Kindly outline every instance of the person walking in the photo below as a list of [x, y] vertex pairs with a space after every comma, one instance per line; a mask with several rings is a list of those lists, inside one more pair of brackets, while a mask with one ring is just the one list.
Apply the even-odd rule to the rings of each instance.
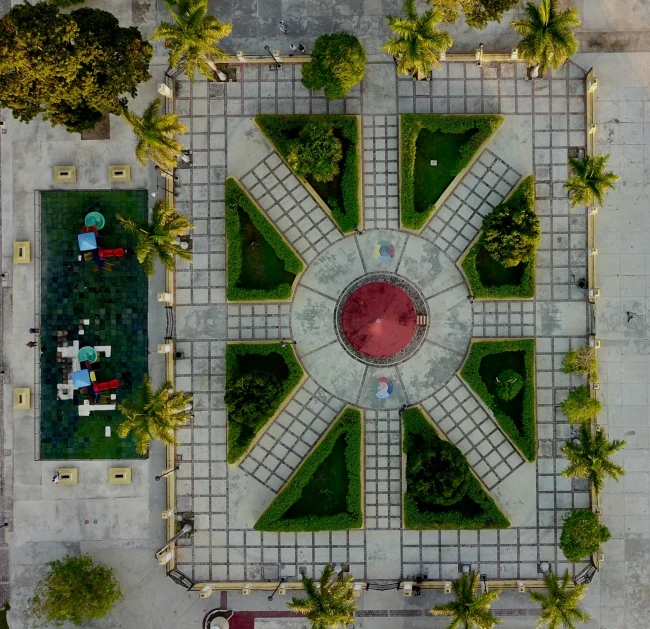
[[29, 331], [30, 334], [39, 334], [40, 332], [40, 328], [30, 328]]
[[284, 35], [288, 35], [289, 34], [289, 30], [287, 26], [286, 27], [286, 23], [284, 20], [280, 20], [279, 25], [279, 27], [281, 31]]
[[26, 346], [30, 348], [33, 348], [37, 346], [38, 344], [38, 343], [34, 341], [29, 341], [31, 342], [26, 343]]
[[292, 52], [296, 52], [297, 49], [295, 44], [291, 43], [293, 44], [289, 44], [291, 45], [289, 46]]
[[60, 472], [58, 471], [57, 470], [53, 476], [52, 481], [53, 482], [56, 484], [58, 484], [60, 480]]

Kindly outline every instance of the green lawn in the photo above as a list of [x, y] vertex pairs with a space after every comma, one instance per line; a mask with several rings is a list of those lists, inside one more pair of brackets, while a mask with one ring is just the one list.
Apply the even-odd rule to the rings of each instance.
[[[41, 193], [41, 412], [40, 423], [41, 459], [105, 459], [140, 458], [135, 451], [133, 438], [118, 439], [117, 428], [123, 417], [119, 411], [93, 413], [88, 417], [78, 417], [77, 400], [58, 400], [56, 385], [64, 382], [64, 363], [57, 360], [57, 342], [65, 338], [69, 342], [80, 340], [80, 346], [111, 345], [111, 358], [100, 357], [97, 373], [98, 381], [116, 378], [121, 383], [117, 393], [118, 402], [131, 395], [133, 388], [139, 386], [148, 367], [148, 281], [136, 259], [130, 252], [125, 258], [113, 260], [113, 272], [93, 272], [93, 263], [78, 261], [79, 250], [77, 236], [82, 230], [86, 213], [97, 206], [106, 219], [99, 244], [104, 248], [123, 247], [132, 252], [136, 240], [124, 232], [115, 219], [116, 213], [142, 221], [147, 215], [148, 194], [146, 190], [126, 191], [54, 191]], [[79, 336], [79, 320], [91, 320]], [[105, 426], [111, 427], [111, 437], [105, 437]], [[25, 329], [33, 324], [25, 321]]]
[[[413, 529], [469, 529], [508, 528], [510, 523], [476, 477], [472, 475], [467, 492], [463, 498], [451, 505], [435, 505], [421, 503], [410, 494], [408, 486], [404, 495], [404, 519], [406, 528]], [[409, 456], [415, 454], [418, 450], [432, 448], [441, 439], [420, 408], [409, 408], [402, 414], [404, 433], [403, 450], [406, 456], [406, 468], [408, 473], [410, 463]]]

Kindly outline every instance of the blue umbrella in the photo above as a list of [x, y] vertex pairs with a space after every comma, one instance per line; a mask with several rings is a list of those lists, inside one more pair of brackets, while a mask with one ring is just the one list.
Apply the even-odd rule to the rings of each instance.
[[78, 234], [78, 239], [79, 247], [81, 251], [89, 251], [97, 249], [97, 243], [95, 234], [91, 232], [86, 233]]
[[90, 386], [91, 382], [90, 373], [88, 369], [81, 369], [83, 370], [74, 371], [71, 375], [74, 389], [78, 389]]

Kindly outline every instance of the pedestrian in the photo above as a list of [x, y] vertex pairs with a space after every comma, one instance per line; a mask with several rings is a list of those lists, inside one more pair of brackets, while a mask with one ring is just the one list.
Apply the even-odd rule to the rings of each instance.
[[279, 25], [279, 27], [282, 33], [286, 35], [288, 35], [289, 34], [289, 30], [287, 26], [286, 27], [286, 23], [284, 20], [280, 20]]
[[305, 47], [301, 42], [298, 46], [298, 50], [300, 53], [304, 53], [306, 49], [305, 48]]
[[40, 328], [30, 328], [29, 331], [30, 334], [39, 334], [40, 332]]
[[53, 482], [56, 484], [58, 484], [60, 480], [60, 472], [57, 470], [53, 476], [52, 481]]
[[29, 341], [31, 342], [26, 343], [26, 346], [30, 348], [33, 348], [37, 346], [38, 344], [38, 343], [34, 341]]
[[290, 44], [290, 48], [292, 52], [296, 52], [297, 49], [295, 44], [291, 43], [293, 44]]

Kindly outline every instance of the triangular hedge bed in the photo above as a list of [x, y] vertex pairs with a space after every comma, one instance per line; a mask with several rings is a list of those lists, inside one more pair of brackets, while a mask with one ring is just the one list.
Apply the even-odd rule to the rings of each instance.
[[[466, 276], [473, 296], [479, 299], [511, 298], [518, 299], [532, 298], [535, 294], [536, 261], [534, 257], [528, 263], [521, 263], [514, 267], [506, 267], [491, 257], [482, 244], [482, 236], [467, 253], [461, 265]], [[511, 207], [524, 206], [535, 211], [535, 182], [533, 176], [528, 176], [522, 180], [510, 196], [495, 208], [495, 212], [501, 207]]]
[[[424, 529], [469, 529], [508, 528], [511, 523], [473, 473], [469, 469], [464, 485], [465, 493], [457, 502], [445, 505], [441, 504], [435, 505], [425, 504], [415, 498], [407, 483], [404, 495], [404, 523], [406, 528], [419, 530]], [[406, 469], [408, 478], [410, 462], [409, 457], [415, 457], [420, 453], [440, 447], [440, 443], [445, 443], [429, 420], [419, 408], [411, 408], [404, 411], [402, 415], [404, 433], [403, 448], [406, 458]], [[446, 442], [448, 451], [455, 457], [466, 460], [461, 451], [452, 444]]]
[[[360, 411], [348, 407], [341, 414], [322, 440], [303, 462], [286, 485], [258, 520], [254, 528], [261, 531], [311, 531], [340, 530], [361, 528], [363, 520], [362, 509], [361, 455], [362, 447], [362, 417]], [[347, 491], [335, 495], [337, 486], [344, 487], [347, 483]], [[343, 511], [328, 513], [337, 504]], [[310, 508], [321, 513], [309, 512]]]
[[[535, 379], [535, 339], [519, 339], [504, 341], [472, 341], [468, 357], [461, 371], [461, 376], [493, 412], [496, 420], [502, 429], [529, 462], [535, 462], [536, 456]], [[524, 384], [519, 392], [512, 400], [506, 401], [496, 395], [495, 378], [506, 369], [512, 369], [522, 375]]]
[[343, 233], [351, 233], [355, 227], [361, 223], [361, 209], [359, 199], [360, 177], [359, 179], [360, 149], [359, 123], [357, 116], [347, 115], [285, 115], [261, 114], [255, 117], [255, 122], [285, 161], [287, 160], [291, 141], [296, 138], [307, 122], [316, 120], [331, 124], [335, 136], [343, 143], [343, 157], [339, 165], [339, 174], [333, 181], [324, 183], [318, 182], [308, 176], [306, 180], [322, 201], [330, 210], [333, 218]]
[[[439, 199], [452, 183], [455, 177], [467, 167], [487, 141], [503, 123], [504, 118], [498, 115], [401, 114], [401, 139], [400, 155], [401, 171], [401, 201], [400, 220], [403, 227], [415, 230], [421, 230], [438, 207]], [[432, 159], [438, 163], [434, 167], [431, 163]]]
[[285, 241], [273, 225], [234, 178], [227, 178], [225, 189], [225, 201], [227, 253], [227, 297], [229, 301], [251, 301], [280, 300], [290, 298], [295, 277], [303, 271], [303, 263], [295, 252]]

